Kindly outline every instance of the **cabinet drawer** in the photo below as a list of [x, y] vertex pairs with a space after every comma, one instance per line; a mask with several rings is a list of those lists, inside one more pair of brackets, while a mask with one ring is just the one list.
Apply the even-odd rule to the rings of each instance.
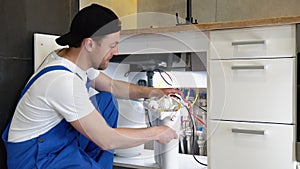
[[236, 122], [228, 122], [211, 120], [208, 125], [209, 133], [209, 146], [210, 168], [215, 169], [293, 169], [294, 167], [293, 161], [294, 157], [294, 143], [295, 137], [293, 131], [294, 127], [293, 125], [271, 124], [248, 123]]
[[244, 121], [253, 121], [281, 123], [286, 123], [290, 124], [295, 122], [295, 99], [296, 95], [295, 68], [295, 58], [284, 58], [279, 59], [264, 59], [242, 60], [209, 60], [209, 74], [210, 80], [209, 85], [209, 119], [218, 119]]
[[295, 47], [296, 42], [295, 37], [295, 25], [285, 25], [283, 26], [264, 27], [256, 28], [234, 29], [230, 30], [226, 30], [214, 31], [210, 32], [211, 45], [210, 46], [210, 59], [218, 59], [241, 58], [263, 58], [274, 57], [291, 56], [295, 56], [296, 51]]

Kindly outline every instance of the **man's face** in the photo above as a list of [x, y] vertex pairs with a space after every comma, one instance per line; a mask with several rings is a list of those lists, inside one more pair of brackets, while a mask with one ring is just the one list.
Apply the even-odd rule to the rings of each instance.
[[120, 34], [120, 32], [116, 32], [116, 33], [109, 34], [103, 37], [101, 41], [95, 42], [99, 45], [96, 45], [94, 56], [93, 55], [92, 61], [93, 67], [97, 69], [102, 70], [106, 69], [108, 67], [109, 61], [114, 55], [117, 55], [118, 51], [118, 46]]

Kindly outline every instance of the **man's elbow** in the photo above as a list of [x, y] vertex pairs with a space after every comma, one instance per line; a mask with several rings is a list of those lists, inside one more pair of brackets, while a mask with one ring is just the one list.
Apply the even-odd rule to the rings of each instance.
[[117, 148], [117, 146], [116, 146], [112, 143], [106, 143], [108, 144], [103, 144], [99, 147], [103, 150], [112, 150]]

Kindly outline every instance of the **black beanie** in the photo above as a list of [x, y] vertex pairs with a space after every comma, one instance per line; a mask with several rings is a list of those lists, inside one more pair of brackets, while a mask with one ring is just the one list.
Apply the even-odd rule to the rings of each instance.
[[70, 29], [70, 32], [69, 32], [64, 35], [63, 35], [56, 39], [56, 43], [62, 46], [69, 45], [69, 46], [73, 46], [79, 43], [85, 38], [91, 37], [94, 36], [101, 36], [117, 32], [121, 30], [121, 27], [120, 22], [117, 16], [114, 12], [107, 8], [96, 4], [93, 4], [89, 6], [84, 8], [77, 13], [72, 21]]

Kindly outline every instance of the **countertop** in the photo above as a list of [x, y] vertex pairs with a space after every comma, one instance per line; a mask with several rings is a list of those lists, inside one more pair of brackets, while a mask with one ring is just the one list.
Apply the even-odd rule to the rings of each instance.
[[125, 35], [140, 34], [148, 33], [152, 34], [155, 33], [174, 32], [199, 30], [200, 31], [208, 31], [224, 29], [244, 28], [253, 27], [269, 26], [282, 25], [293, 24], [300, 23], [300, 16], [285, 16], [281, 17], [268, 18], [256, 19], [244, 20], [234, 21], [220, 22], [204, 23], [189, 25], [183, 25], [167, 27], [151, 28], [135, 29], [123, 30], [121, 31], [121, 35]]

